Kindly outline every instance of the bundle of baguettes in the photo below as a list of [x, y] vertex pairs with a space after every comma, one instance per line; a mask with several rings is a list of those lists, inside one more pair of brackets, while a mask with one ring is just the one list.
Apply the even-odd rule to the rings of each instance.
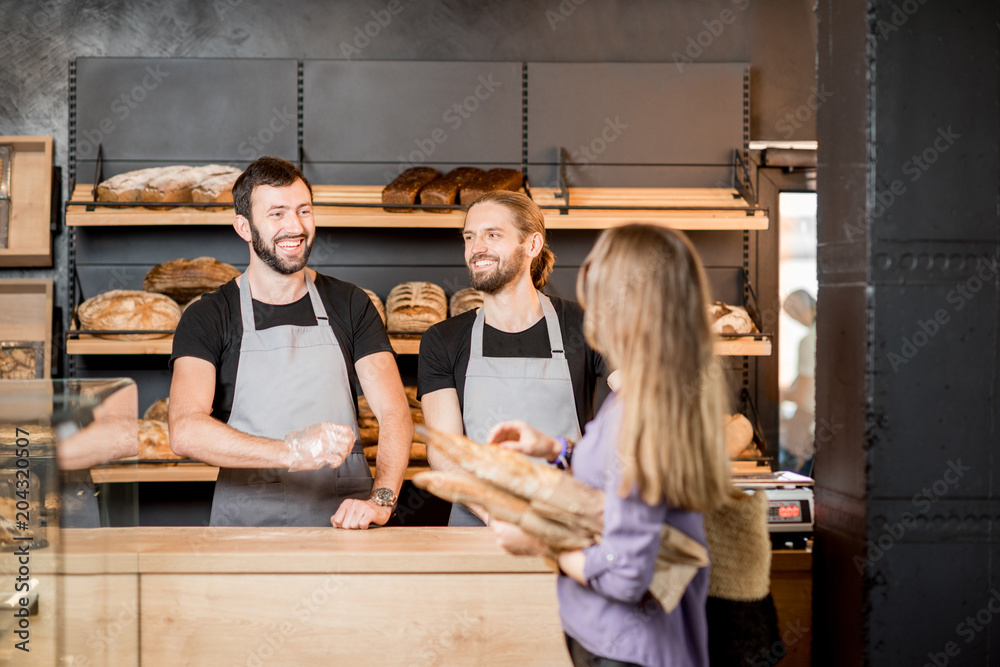
[[[426, 443], [473, 475], [438, 472], [420, 473], [413, 478], [414, 484], [448, 501], [482, 506], [491, 517], [517, 525], [528, 534], [540, 539], [554, 552], [584, 548], [601, 542], [603, 530], [604, 493], [577, 480], [570, 475], [537, 462], [519, 453], [496, 446], [482, 445], [460, 435], [443, 433], [423, 426], [416, 426], [416, 432]], [[661, 530], [659, 551], [649, 592], [668, 612], [675, 608], [698, 569], [708, 564], [708, 551], [697, 541], [665, 523]]]

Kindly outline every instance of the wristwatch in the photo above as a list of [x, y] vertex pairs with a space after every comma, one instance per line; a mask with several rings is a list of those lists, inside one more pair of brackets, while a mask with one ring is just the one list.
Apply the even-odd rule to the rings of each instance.
[[390, 488], [382, 488], [374, 489], [369, 497], [369, 501], [377, 505], [384, 507], [389, 507], [394, 509], [398, 500], [395, 494]]

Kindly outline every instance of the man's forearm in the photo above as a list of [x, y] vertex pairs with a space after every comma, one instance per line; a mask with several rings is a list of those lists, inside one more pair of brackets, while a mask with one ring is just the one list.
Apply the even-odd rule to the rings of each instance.
[[233, 468], [287, 468], [290, 464], [290, 455], [287, 444], [283, 441], [249, 435], [239, 431], [207, 415], [193, 415], [171, 421], [169, 431], [171, 447], [178, 455], [194, 458], [210, 465]]
[[408, 407], [404, 411], [386, 412], [379, 423], [379, 437], [376, 461], [376, 470], [373, 488], [390, 488], [396, 495], [400, 492], [410, 456], [410, 452], [413, 436], [413, 427]]

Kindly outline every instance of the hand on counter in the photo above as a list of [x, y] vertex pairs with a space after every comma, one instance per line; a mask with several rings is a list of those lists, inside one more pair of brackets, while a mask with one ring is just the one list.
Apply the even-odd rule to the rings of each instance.
[[560, 453], [561, 447], [557, 441], [534, 428], [525, 422], [516, 420], [497, 423], [491, 430], [487, 439], [487, 443], [494, 443], [529, 456], [540, 457], [550, 461], [554, 460]]
[[371, 524], [384, 525], [392, 515], [392, 508], [387, 506], [381, 506], [367, 500], [346, 498], [331, 519], [332, 526], [336, 528], [351, 529], [367, 529]]
[[316, 469], [326, 466], [335, 468], [341, 465], [354, 446], [355, 440], [353, 429], [347, 426], [328, 422], [321, 422], [296, 431], [292, 431], [285, 436], [285, 441], [289, 448], [290, 458], [289, 471]]

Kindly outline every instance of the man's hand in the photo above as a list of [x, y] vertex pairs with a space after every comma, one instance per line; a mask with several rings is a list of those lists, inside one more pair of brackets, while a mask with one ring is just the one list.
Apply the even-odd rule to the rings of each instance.
[[289, 449], [289, 471], [316, 469], [326, 466], [335, 468], [341, 465], [354, 446], [355, 439], [353, 429], [347, 426], [328, 422], [321, 422], [296, 431], [292, 431], [284, 437]]
[[332, 527], [347, 529], [367, 529], [371, 524], [384, 525], [392, 515], [392, 507], [378, 505], [370, 501], [352, 498], [348, 498], [343, 501], [335, 514], [331, 518]]

